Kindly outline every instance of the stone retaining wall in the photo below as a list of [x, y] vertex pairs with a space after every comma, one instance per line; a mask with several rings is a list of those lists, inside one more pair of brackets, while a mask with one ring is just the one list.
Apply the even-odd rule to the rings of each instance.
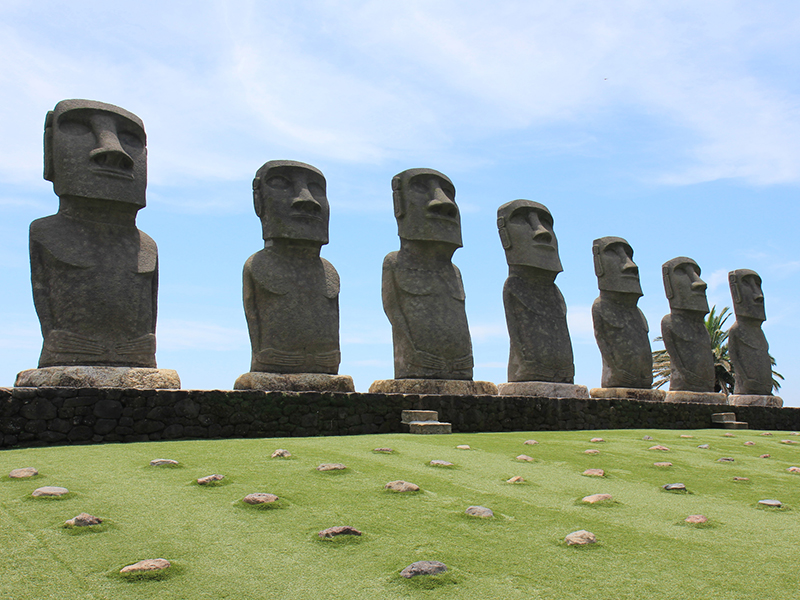
[[350, 393], [302, 393], [235, 391], [35, 388], [0, 388], [0, 448], [10, 447], [213, 438], [342, 435], [403, 432], [400, 415], [403, 409], [437, 410], [441, 420], [452, 422], [454, 432], [520, 431], [631, 428], [693, 429], [710, 427], [712, 412], [735, 412], [738, 420], [749, 422], [751, 429], [800, 430], [800, 408], [734, 407], [710, 405], [630, 401], [483, 396], [429, 396]]

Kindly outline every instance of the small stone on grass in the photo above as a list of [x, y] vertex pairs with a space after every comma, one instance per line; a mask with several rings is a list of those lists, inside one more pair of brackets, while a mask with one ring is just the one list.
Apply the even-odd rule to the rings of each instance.
[[526, 445], [538, 445], [539, 443], [538, 441], [531, 439], [532, 440], [527, 440], [522, 444]]
[[662, 445], [656, 445], [649, 448], [648, 447], [649, 450], [666, 451], [664, 452], [671, 450], [667, 447]]
[[673, 463], [669, 462], [656, 462], [655, 461], [654, 466], [659, 467], [669, 467], [673, 466]]
[[748, 441], [744, 442], [744, 445], [748, 446], [752, 446], [755, 445], [755, 442], [751, 441]]
[[386, 447], [388, 448], [377, 448], [373, 449], [373, 452], [382, 453], [392, 453], [394, 449]]
[[178, 461], [171, 459], [158, 458], [150, 461], [150, 466], [175, 466], [179, 464]]
[[588, 449], [584, 451], [584, 454], [593, 455], [598, 454], [601, 452], [599, 450], [595, 449]]
[[54, 486], [44, 486], [33, 491], [32, 494], [33, 497], [59, 497], [69, 493], [69, 490], [66, 488]]
[[319, 538], [323, 539], [327, 538], [331, 538], [342, 535], [348, 535], [361, 536], [362, 532], [354, 527], [348, 526], [335, 526], [323, 530], [318, 533]]
[[315, 470], [322, 471], [326, 471], [343, 470], [347, 469], [345, 465], [340, 463], [323, 463], [318, 466]]
[[697, 446], [698, 449], [709, 449], [710, 447], [710, 445], [708, 444], [702, 444]]
[[646, 435], [641, 439], [645, 441], [651, 441], [655, 439], [653, 437], [649, 435]]
[[26, 478], [35, 476], [39, 474], [37, 469], [33, 467], [26, 467], [12, 470], [9, 474], [9, 478]]
[[612, 500], [612, 496], [609, 494], [601, 493], [599, 494], [595, 494], [587, 496], [582, 498], [582, 502], [592, 504]]
[[795, 466], [791, 466], [787, 468], [787, 472], [792, 473], [800, 473], [800, 467]]
[[459, 445], [455, 448], [462, 450], [469, 450], [471, 449], [469, 445]]
[[476, 517], [485, 518], [490, 518], [494, 516], [493, 511], [487, 507], [481, 506], [470, 506], [464, 511], [467, 515]]
[[703, 515], [689, 515], [684, 521], [691, 524], [700, 524], [705, 523], [709, 520]]
[[598, 437], [593, 437], [595, 438], [591, 438], [590, 441], [592, 443], [598, 443], [606, 441], [602, 438]]
[[758, 457], [760, 458], [770, 458], [770, 454], [763, 454]]
[[520, 461], [529, 462], [533, 462], [534, 460], [533, 458], [527, 455], [522, 454], [517, 456], [516, 455], [516, 460]]
[[770, 432], [763, 432], [759, 435], [764, 436], [771, 436], [774, 435]]
[[383, 488], [395, 492], [415, 492], [420, 490], [419, 486], [413, 483], [400, 480], [396, 480], [387, 483]]
[[445, 467], [454, 466], [451, 462], [443, 460], [431, 460], [429, 464], [433, 466]]
[[763, 505], [769, 507], [775, 507], [777, 508], [782, 506], [781, 502], [775, 499], [763, 499], [758, 502], [758, 504]]
[[522, 483], [525, 481], [523, 477], [519, 476], [514, 476], [512, 477], [505, 482], [509, 483]]
[[277, 449], [271, 454], [271, 458], [289, 458], [292, 456], [291, 454], [288, 450], [284, 449]]
[[580, 530], [571, 533], [566, 536], [565, 541], [568, 545], [583, 545], [595, 543], [597, 540], [594, 534], [585, 530]]
[[584, 476], [599, 477], [604, 477], [605, 473], [603, 469], [602, 469], [591, 468], [586, 470], [582, 473]]
[[418, 561], [408, 566], [401, 571], [401, 576], [405, 578], [410, 578], [421, 575], [436, 575], [447, 571], [447, 567], [444, 563], [437, 561]]
[[749, 477], [734, 476], [733, 479], [735, 481], [741, 482], [742, 481], [749, 481]]
[[83, 527], [101, 524], [103, 520], [99, 518], [84, 512], [66, 521], [64, 526], [73, 527]]
[[221, 481], [224, 477], [224, 475], [218, 474], [213, 474], [197, 479], [197, 483], [200, 485], [205, 485], [216, 482]]
[[133, 574], [164, 570], [170, 567], [171, 563], [167, 560], [162, 558], [158, 558], [154, 559], [146, 559], [131, 565], [129, 565], [120, 570], [120, 574]]
[[717, 462], [734, 462], [734, 458], [730, 457], [722, 457], [717, 459]]
[[276, 495], [268, 493], [251, 493], [244, 497], [243, 500], [246, 503], [252, 505], [258, 505], [272, 503], [276, 502], [279, 499]]
[[686, 486], [682, 483], [673, 483], [671, 484], [667, 484], [662, 486], [664, 490], [673, 491], [682, 490], [686, 490]]
[[735, 434], [728, 432], [727, 432], [723, 434], [723, 437], [735, 437]]
[[794, 444], [798, 444], [798, 442], [793, 440], [788, 440], [781, 440], [781, 442], [779, 443], [791, 445]]
[[683, 434], [679, 436], [682, 438], [691, 439], [695, 437], [693, 435], [689, 435]]

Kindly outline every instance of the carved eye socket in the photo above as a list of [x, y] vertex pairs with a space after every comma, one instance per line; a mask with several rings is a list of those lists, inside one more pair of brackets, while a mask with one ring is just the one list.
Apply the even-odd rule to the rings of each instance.
[[141, 149], [144, 147], [144, 143], [139, 136], [131, 132], [126, 131], [118, 132], [118, 138], [123, 145], [128, 146], [135, 149]]
[[266, 184], [270, 187], [280, 190], [287, 190], [291, 188], [292, 184], [290, 180], [282, 176], [278, 175], [271, 177], [267, 180]]
[[541, 212], [542, 213], [538, 213], [539, 221], [545, 228], [549, 229], [553, 229], [553, 222], [552, 218], [549, 214]]
[[410, 185], [410, 190], [416, 193], [421, 193], [419, 194], [427, 193], [428, 189], [422, 182], [416, 181], [412, 181]]
[[321, 184], [314, 182], [310, 182], [308, 185], [308, 189], [311, 194], [315, 197], [325, 197], [325, 190]]
[[59, 124], [59, 130], [67, 135], [78, 136], [84, 135], [90, 133], [91, 131], [90, 127], [86, 123], [73, 119], [62, 119]]
[[450, 201], [454, 200], [455, 194], [455, 189], [448, 185], [442, 185], [441, 189], [447, 197]]

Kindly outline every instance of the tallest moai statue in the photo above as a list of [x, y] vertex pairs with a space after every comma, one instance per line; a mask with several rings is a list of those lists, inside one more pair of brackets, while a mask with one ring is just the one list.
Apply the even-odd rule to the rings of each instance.
[[142, 121], [137, 116], [117, 106], [89, 100], [63, 100], [46, 117], [44, 139], [44, 178], [52, 182], [60, 202], [57, 214], [34, 221], [30, 228], [30, 251], [33, 297], [44, 340], [38, 369], [23, 371], [17, 378], [16, 386], [179, 388], [180, 384], [176, 371], [155, 369], [158, 262], [156, 242], [136, 228], [136, 214], [146, 203], [147, 165], [146, 135]]

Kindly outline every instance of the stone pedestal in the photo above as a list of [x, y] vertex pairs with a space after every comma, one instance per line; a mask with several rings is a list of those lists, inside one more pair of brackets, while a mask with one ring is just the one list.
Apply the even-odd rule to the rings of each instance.
[[511, 382], [498, 385], [499, 395], [510, 396], [523, 396], [557, 398], [589, 398], [588, 390], [586, 386], [561, 383], [530, 381], [522, 382]]
[[724, 393], [684, 391], [668, 391], [666, 394], [665, 402], [672, 403], [691, 403], [714, 404], [727, 404], [727, 399]]
[[728, 396], [727, 403], [732, 406], [760, 406], [781, 408], [783, 405], [783, 399], [777, 396], [767, 395], [741, 395], [733, 394]]
[[372, 383], [369, 389], [369, 393], [382, 394], [447, 395], [461, 395], [465, 396], [488, 395], [498, 395], [498, 388], [494, 383], [482, 381], [437, 379], [391, 379], [389, 380], [377, 380]]
[[50, 367], [26, 370], [19, 373], [16, 378], [15, 387], [60, 387], [83, 388], [176, 389], [180, 389], [180, 380], [176, 370], [166, 369], [129, 367], [87, 366], [65, 366], [63, 367]]
[[621, 399], [643, 401], [663, 402], [666, 396], [667, 392], [663, 390], [655, 389], [629, 388], [592, 388], [589, 393], [591, 398], [602, 399]]
[[335, 375], [315, 373], [284, 374], [260, 372], [248, 372], [238, 377], [234, 385], [235, 390], [291, 391], [298, 392], [355, 392], [352, 377], [345, 375]]

